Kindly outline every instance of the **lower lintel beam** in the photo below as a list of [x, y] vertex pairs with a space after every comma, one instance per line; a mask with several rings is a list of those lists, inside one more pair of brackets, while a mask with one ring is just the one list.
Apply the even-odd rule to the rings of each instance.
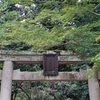
[[[79, 72], [59, 72], [59, 75], [57, 76], [44, 76], [42, 71], [38, 72], [20, 72], [20, 70], [14, 70], [13, 72], [13, 76], [12, 80], [17, 81], [86, 81], [87, 80], [87, 76], [85, 75], [85, 71], [83, 70]], [[1, 74], [2, 72], [1, 70], [0, 72], [0, 76]], [[0, 77], [0, 81], [1, 80], [1, 76]]]

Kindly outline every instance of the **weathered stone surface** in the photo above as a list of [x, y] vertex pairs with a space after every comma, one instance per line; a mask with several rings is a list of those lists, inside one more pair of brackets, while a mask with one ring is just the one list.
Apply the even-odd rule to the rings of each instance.
[[[38, 72], [20, 72], [19, 68], [18, 70], [14, 70], [13, 72], [13, 76], [12, 80], [19, 80], [19, 81], [23, 80], [24, 82], [24, 80], [33, 81], [51, 81], [49, 80], [56, 81], [86, 81], [87, 79], [87, 75], [86, 77], [85, 72], [86, 71], [82, 70], [79, 72], [59, 72], [59, 75], [57, 76], [44, 76], [42, 71]], [[0, 79], [1, 81], [1, 77], [0, 75]], [[1, 75], [1, 70], [0, 73]]]
[[[99, 83], [98, 74], [97, 73], [93, 73], [93, 74], [92, 78], [88, 78], [88, 84], [89, 92], [90, 100], [100, 100], [100, 88]], [[89, 68], [89, 66], [87, 66], [87, 69], [93, 70]], [[100, 76], [100, 73], [99, 74]], [[100, 77], [99, 76], [99, 78], [100, 78]]]
[[[16, 51], [6, 51], [2, 50], [1, 52], [0, 50], [0, 62], [7, 61], [5, 60], [10, 60], [16, 63], [20, 63], [25, 64], [23, 63], [28, 63], [31, 64], [29, 63], [35, 64], [33, 63], [38, 63], [42, 64], [43, 62], [43, 54], [46, 53], [55, 53], [52, 51], [47, 51], [42, 53], [36, 52], [28, 52], [24, 51], [20, 52]], [[82, 59], [81, 59], [77, 56], [70, 56], [69, 53], [66, 53], [64, 52], [62, 53], [58, 56], [58, 63], [61, 64], [70, 64], [79, 63], [86, 62], [86, 60]], [[65, 56], [64, 54], [65, 53]]]
[[[12, 80], [13, 66], [13, 62], [9, 61], [5, 61], [4, 63], [3, 72], [2, 70], [2, 75], [1, 88], [1, 99], [0, 100], [11, 100], [11, 94], [12, 84]], [[0, 75], [1, 75], [1, 74], [0, 73]]]

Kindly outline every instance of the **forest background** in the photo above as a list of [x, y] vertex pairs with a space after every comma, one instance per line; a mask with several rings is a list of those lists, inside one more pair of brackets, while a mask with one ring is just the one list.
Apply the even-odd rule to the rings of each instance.
[[[93, 70], [94, 71], [98, 71], [100, 68], [100, 1], [98, 0], [53, 0], [49, 1], [49, 0], [42, 2], [44, 0], [2, 0], [4, 1], [0, 1], [0, 49], [3, 50], [15, 50], [20, 51], [24, 50], [31, 51], [39, 51], [41, 52], [49, 50], [54, 50], [58, 52], [62, 50], [69, 51], [79, 56], [84, 59], [85, 57], [88, 61], [88, 65], [92, 66]], [[87, 82], [54, 82], [56, 83], [48, 82], [15, 82], [13, 83], [12, 94], [12, 100], [67, 100], [89, 100]], [[82, 63], [84, 64], [70, 65], [63, 65], [59, 67], [59, 71], [78, 71], [81, 67], [81, 69], [85, 69], [86, 63]], [[23, 71], [37, 71], [42, 70], [42, 66], [40, 65], [18, 65], [13, 68], [17, 69], [19, 68]], [[57, 92], [52, 92], [52, 88], [49, 87], [53, 84], [53, 89]], [[1, 68], [2, 70], [2, 66], [1, 64]]]

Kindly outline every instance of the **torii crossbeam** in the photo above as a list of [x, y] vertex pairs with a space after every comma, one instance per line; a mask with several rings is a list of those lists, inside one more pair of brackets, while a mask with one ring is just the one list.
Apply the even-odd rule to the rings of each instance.
[[[20, 72], [20, 70], [17, 70], [13, 71], [13, 66], [15, 63], [20, 64], [42, 64], [43, 62], [43, 54], [46, 53], [56, 53], [52, 51], [41, 52], [43, 53], [37, 52], [18, 51], [6, 51], [2, 50], [1, 52], [0, 50], [0, 62], [3, 63], [3, 70], [0, 71], [1, 88], [0, 99], [1, 100], [11, 100], [11, 92], [12, 80], [22, 81], [20, 80], [26, 81], [24, 80], [31, 81], [62, 81], [86, 81], [88, 80], [89, 86], [90, 100], [99, 100], [100, 98], [100, 90], [98, 82], [98, 78], [100, 79], [100, 77], [97, 78], [96, 77], [91, 79], [89, 79], [88, 78], [83, 70], [80, 70], [80, 72], [59, 72], [59, 75], [57, 76], [45, 76], [44, 77], [43, 72]], [[61, 51], [58, 57], [58, 64], [70, 64], [81, 63], [85, 63], [88, 61], [85, 59], [79, 59], [81, 58], [77, 56], [72, 54], [73, 53], [68, 53], [64, 51]], [[92, 96], [94, 93], [95, 92], [96, 94], [97, 92], [99, 93], [94, 95], [96, 96]], [[94, 87], [94, 84], [96, 84], [96, 87]], [[95, 91], [93, 92], [90, 90]]]

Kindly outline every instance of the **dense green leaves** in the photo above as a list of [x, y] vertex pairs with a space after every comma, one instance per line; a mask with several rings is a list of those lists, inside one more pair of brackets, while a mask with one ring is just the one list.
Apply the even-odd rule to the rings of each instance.
[[[35, 50], [46, 49], [43, 47], [49, 48], [49, 46], [52, 45], [60, 44], [63, 40], [64, 39], [68, 37], [71, 37], [71, 38], [65, 39], [79, 43], [78, 41], [78, 37], [81, 36], [79, 41], [84, 41], [86, 45], [87, 47], [87, 41], [88, 43], [88, 44], [92, 41], [94, 42], [94, 38], [98, 37], [98, 35], [96, 35], [95, 31], [99, 31], [99, 22], [96, 22], [94, 23], [92, 22], [97, 20], [98, 21], [99, 17], [94, 15], [89, 12], [87, 12], [87, 9], [91, 9], [96, 6], [93, 4], [85, 5], [85, 7], [80, 4], [82, 3], [76, 4], [75, 2], [77, 1], [69, 1], [66, 0], [62, 3], [58, 1], [56, 2], [46, 2], [37, 5], [38, 10], [37, 13], [33, 11], [33, 12], [31, 15], [19, 17], [20, 16], [19, 12], [15, 10], [13, 11], [4, 11], [4, 13], [2, 16], [1, 23], [3, 23], [1, 27], [2, 31], [1, 32], [1, 45], [5, 44], [12, 44], [12, 42], [18, 41], [26, 43], [27, 45], [31, 45], [33, 46], [32, 49]], [[86, 38], [85, 41], [84, 40], [84, 37], [87, 35], [79, 34], [82, 33], [87, 34], [88, 38], [91, 37], [93, 37], [93, 41], [91, 38], [89, 42]], [[30, 17], [34, 15], [35, 19], [31, 19]], [[70, 6], [72, 2], [73, 5], [73, 2], [74, 2], [74, 6]], [[67, 48], [69, 46], [71, 46], [67, 44]], [[27, 1], [23, 1], [26, 3], [27, 3]], [[94, 24], [92, 24], [90, 25], [89, 23], [92, 23]], [[75, 38], [74, 39], [74, 36], [77, 37]], [[14, 2], [15, 3], [13, 0], [12, 3]], [[61, 5], [58, 4], [61, 3]], [[84, 49], [83, 46], [82, 48]], [[23, 2], [22, 0], [21, 2]], [[41, 8], [41, 12], [40, 10]], [[89, 27], [91, 26], [91, 28]], [[75, 33], [76, 35], [74, 35]], [[50, 45], [48, 45], [49, 43]], [[90, 28], [87, 28], [88, 27]], [[94, 32], [91, 32], [92, 31]], [[92, 35], [93, 34], [95, 35]], [[80, 36], [77, 36], [78, 35]]]
[[99, 69], [100, 71], [100, 52], [99, 54], [95, 56], [92, 60], [92, 62], [94, 62], [93, 70], [97, 72]]

